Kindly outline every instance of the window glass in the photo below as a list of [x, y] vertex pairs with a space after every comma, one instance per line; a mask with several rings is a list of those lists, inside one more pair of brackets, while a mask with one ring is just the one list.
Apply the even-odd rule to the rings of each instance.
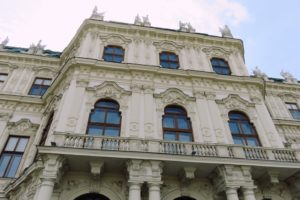
[[187, 119], [185, 118], [180, 117], [177, 119], [178, 127], [178, 128], [183, 129], [188, 129], [189, 127], [189, 123]]
[[293, 118], [296, 119], [300, 119], [300, 110], [293, 110], [289, 111], [291, 112]]
[[114, 137], [118, 137], [119, 135], [119, 128], [113, 127], [106, 127], [105, 130], [104, 136], [105, 134], [105, 136]]
[[51, 79], [41, 78], [36, 78], [29, 92], [29, 95], [33, 95], [42, 96], [47, 90], [50, 86], [52, 81]]
[[5, 82], [7, 78], [8, 74], [0, 74], [0, 82]]
[[93, 122], [95, 122], [104, 123], [105, 117], [105, 112], [102, 110], [97, 110], [99, 109], [95, 110], [93, 111], [95, 112], [92, 112], [90, 121]]
[[42, 79], [38, 79], [38, 78], [35, 80], [35, 84], [41, 85], [43, 81]]
[[247, 138], [247, 144], [250, 146], [255, 146], [253, 147], [259, 146], [258, 140], [255, 138]]
[[229, 126], [232, 133], [240, 133], [240, 131], [237, 123], [233, 122], [229, 122]]
[[179, 141], [186, 142], [191, 142], [192, 140], [191, 134], [189, 133], [180, 133], [179, 136]]
[[19, 142], [17, 146], [16, 151], [20, 152], [24, 152], [28, 141], [28, 138], [21, 138], [20, 137]]
[[238, 137], [234, 137], [233, 140], [234, 140], [234, 144], [240, 145], [244, 145], [243, 140], [243, 139]]
[[107, 116], [106, 123], [117, 124], [121, 123], [120, 122], [120, 114], [117, 112], [107, 112]]
[[89, 125], [88, 130], [88, 134], [90, 135], [99, 136], [103, 135], [103, 128], [102, 128], [98, 126], [93, 125]]
[[176, 69], [179, 68], [179, 62], [178, 57], [175, 53], [169, 52], [161, 52], [160, 55], [160, 65], [164, 68]]
[[10, 137], [6, 146], [5, 151], [14, 151], [17, 143], [18, 142], [18, 138], [16, 137]]
[[231, 73], [228, 63], [224, 60], [220, 58], [212, 58], [211, 60], [211, 64], [214, 71], [218, 74], [226, 75], [230, 75]]
[[249, 135], [253, 134], [253, 130], [252, 129], [251, 124], [250, 124], [247, 122], [241, 122], [241, 126], [243, 130], [243, 133], [246, 134], [251, 134]]
[[1, 156], [0, 163], [0, 176], [3, 177], [4, 177], [4, 174], [10, 160], [11, 156], [12, 155], [4, 154]]
[[52, 81], [53, 80], [44, 80], [44, 85], [46, 85], [50, 86]]
[[176, 139], [176, 133], [172, 132], [165, 132], [164, 135], [164, 140], [166, 140], [175, 141]]
[[7, 172], [7, 177], [13, 178], [15, 175], [19, 166], [22, 156], [23, 155], [15, 155], [12, 159], [10, 167], [8, 171]]
[[175, 128], [175, 126], [174, 121], [172, 117], [166, 117], [168, 116], [164, 117], [163, 122], [163, 126], [166, 128]]
[[103, 57], [104, 61], [114, 62], [118, 62], [119, 63], [123, 61], [124, 61], [124, 49], [122, 47], [114, 46], [107, 46], [104, 48], [104, 52]]

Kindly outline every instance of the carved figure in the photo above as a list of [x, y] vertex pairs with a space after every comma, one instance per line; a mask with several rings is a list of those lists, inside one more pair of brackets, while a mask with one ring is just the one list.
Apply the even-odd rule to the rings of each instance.
[[233, 38], [233, 36], [231, 32], [231, 31], [227, 25], [225, 25], [224, 28], [219, 28], [219, 29], [221, 33], [223, 38], [224, 37]]
[[187, 26], [188, 32], [195, 32], [195, 30], [190, 23], [187, 23]]
[[195, 32], [195, 30], [190, 23], [184, 23], [180, 21], [179, 22], [179, 29], [180, 31], [189, 32]]
[[101, 20], [101, 22], [104, 18], [104, 16], [105, 12], [98, 13], [98, 9], [96, 5], [93, 10], [92, 14], [90, 18], [92, 19]]
[[140, 16], [137, 14], [135, 18], [134, 24], [137, 25], [142, 25], [142, 22]]
[[284, 71], [282, 70], [280, 74], [281, 74], [281, 75], [285, 80], [285, 82], [290, 83], [298, 83], [296, 78], [293, 77], [292, 74], [286, 71]]
[[147, 14], [146, 16], [141, 18], [143, 18], [143, 25], [146, 26], [151, 26], [151, 24], [149, 20], [149, 16]]
[[267, 75], [258, 68], [258, 67], [257, 65], [253, 71], [254, 76], [256, 77], [260, 77], [264, 79], [264, 80], [268, 80], [268, 79]]
[[0, 49], [2, 49], [8, 44], [9, 40], [9, 38], [7, 37], [1, 42], [0, 47]]
[[46, 46], [47, 45], [42, 45], [41, 42], [42, 44], [42, 40], [38, 40], [40, 41], [36, 44], [38, 45], [36, 45], [32, 43], [29, 48], [27, 52], [28, 54], [32, 54], [41, 55], [43, 54], [43, 51]]

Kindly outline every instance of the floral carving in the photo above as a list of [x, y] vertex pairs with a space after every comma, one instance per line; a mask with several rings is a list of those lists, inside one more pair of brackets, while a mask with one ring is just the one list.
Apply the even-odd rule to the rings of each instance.
[[230, 50], [219, 47], [206, 47], [201, 50], [210, 58], [216, 57], [221, 58], [225, 58], [227, 61], [231, 53], [233, 52]]
[[32, 123], [29, 119], [22, 119], [16, 122], [8, 122], [8, 126], [9, 134], [15, 134], [20, 135], [29, 134], [36, 133], [34, 132], [38, 129], [39, 125], [37, 124]]

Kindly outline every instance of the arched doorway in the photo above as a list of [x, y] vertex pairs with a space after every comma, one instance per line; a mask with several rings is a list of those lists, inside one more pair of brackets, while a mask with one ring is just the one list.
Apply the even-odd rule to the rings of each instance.
[[197, 200], [195, 199], [190, 197], [184, 196], [180, 197], [179, 197], [173, 200]]
[[85, 194], [80, 196], [73, 200], [110, 200], [110, 199], [103, 195], [96, 193], [87, 193], [89, 194]]

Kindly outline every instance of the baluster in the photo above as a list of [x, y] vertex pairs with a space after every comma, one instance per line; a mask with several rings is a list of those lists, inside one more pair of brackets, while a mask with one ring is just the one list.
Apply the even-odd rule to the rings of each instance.
[[83, 138], [79, 138], [79, 147], [82, 148], [83, 146]]

